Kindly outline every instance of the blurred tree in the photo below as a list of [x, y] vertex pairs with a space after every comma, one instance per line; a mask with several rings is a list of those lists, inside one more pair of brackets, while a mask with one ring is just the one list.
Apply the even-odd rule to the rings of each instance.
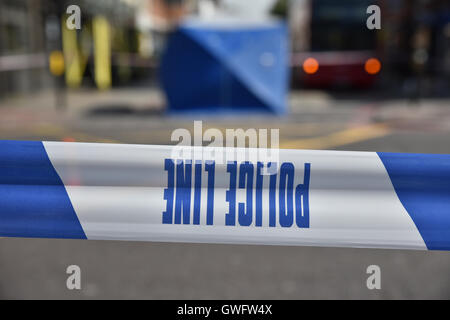
[[280, 17], [284, 19], [287, 19], [289, 5], [288, 4], [289, 0], [278, 0], [275, 4], [271, 11], [271, 14]]

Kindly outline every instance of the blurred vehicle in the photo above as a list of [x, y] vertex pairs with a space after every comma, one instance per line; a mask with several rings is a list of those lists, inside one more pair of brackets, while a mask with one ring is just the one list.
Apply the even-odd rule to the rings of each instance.
[[[371, 1], [361, 0], [345, 0], [341, 1], [325, 0], [302, 0], [297, 11], [291, 12], [298, 15], [301, 10], [302, 19], [307, 22], [301, 26], [302, 30], [296, 40], [295, 35], [299, 30], [291, 30], [294, 34], [294, 41], [298, 40], [303, 43], [303, 51], [299, 51], [294, 44], [292, 57], [293, 75], [295, 83], [299, 83], [307, 87], [344, 87], [367, 88], [374, 84], [377, 72], [371, 73], [367, 72], [366, 63], [369, 59], [376, 56], [376, 37], [374, 32], [366, 27], [367, 16], [366, 11], [367, 7], [372, 4]], [[304, 64], [309, 57], [315, 60], [318, 67], [309, 70]]]

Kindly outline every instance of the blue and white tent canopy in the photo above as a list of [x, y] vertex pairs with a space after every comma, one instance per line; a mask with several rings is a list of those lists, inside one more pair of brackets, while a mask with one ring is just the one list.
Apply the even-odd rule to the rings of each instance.
[[288, 87], [288, 52], [287, 29], [284, 23], [272, 20], [258, 21], [239, 21], [221, 18], [211, 21], [187, 20], [181, 24], [170, 37], [162, 60], [161, 73], [162, 83], [168, 99], [170, 111], [217, 109], [253, 111], [265, 111], [281, 114], [287, 110], [286, 101], [286, 95]]

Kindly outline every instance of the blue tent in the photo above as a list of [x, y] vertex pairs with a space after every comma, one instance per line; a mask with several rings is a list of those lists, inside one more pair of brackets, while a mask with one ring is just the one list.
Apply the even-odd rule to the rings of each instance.
[[170, 111], [184, 111], [201, 110], [209, 112], [221, 109], [235, 111], [266, 111], [278, 114], [285, 113], [287, 109], [286, 100], [289, 73], [287, 29], [285, 24], [277, 21], [269, 21], [256, 23], [223, 21], [213, 23], [188, 20], [178, 27], [169, 38], [163, 57], [161, 67], [161, 79], [168, 101]]

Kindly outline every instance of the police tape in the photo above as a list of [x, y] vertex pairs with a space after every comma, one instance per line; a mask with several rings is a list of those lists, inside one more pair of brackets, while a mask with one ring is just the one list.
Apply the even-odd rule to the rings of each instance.
[[[450, 155], [401, 154], [389, 153], [292, 150], [279, 150], [279, 160], [275, 162], [228, 161], [222, 164], [212, 160], [196, 161], [173, 159], [173, 146], [124, 145], [80, 143], [0, 141], [0, 237], [22, 237], [216, 243], [392, 248], [450, 250]], [[263, 174], [263, 168], [277, 168], [269, 174]]]

